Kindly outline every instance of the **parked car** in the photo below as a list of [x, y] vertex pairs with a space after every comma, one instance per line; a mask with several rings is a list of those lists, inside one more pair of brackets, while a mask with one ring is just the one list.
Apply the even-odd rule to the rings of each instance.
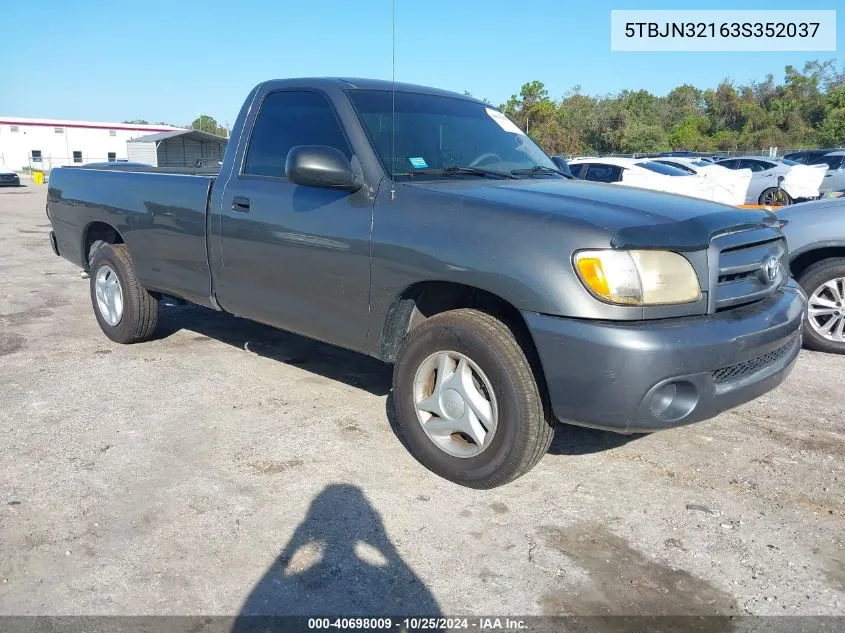
[[710, 180], [718, 187], [725, 191], [725, 196], [718, 201], [737, 206], [744, 204], [752, 175], [750, 169], [743, 169], [733, 170], [720, 166], [699, 158], [669, 157], [658, 157], [650, 160], [680, 169], [690, 174], [694, 174]]
[[778, 218], [785, 223], [783, 228], [790, 248], [790, 270], [810, 299], [804, 325], [804, 342], [808, 348], [820, 351], [845, 354], [845, 197], [793, 205], [777, 212]]
[[717, 165], [731, 169], [751, 169], [752, 176], [746, 196], [746, 204], [775, 205], [785, 206], [797, 201], [813, 200], [819, 197], [819, 189], [824, 177], [824, 169], [802, 165], [786, 159], [771, 159], [752, 156], [734, 157], [717, 161]]
[[579, 179], [630, 186], [699, 198], [711, 201], [734, 205], [741, 203], [742, 199], [732, 190], [723, 186], [718, 179], [708, 179], [692, 170], [668, 165], [653, 159], [637, 159], [621, 157], [604, 157], [600, 158], [576, 158], [568, 163], [574, 177]]
[[676, 151], [665, 152], [649, 156], [650, 158], [669, 157], [674, 157], [695, 158], [709, 162], [713, 162], [720, 157], [711, 154], [689, 151]]
[[820, 188], [820, 193], [824, 194], [830, 191], [836, 191], [845, 188], [845, 151], [841, 150], [836, 150], [820, 156], [814, 157], [807, 162], [808, 165], [817, 166], [823, 165], [827, 167], [822, 184]]
[[817, 158], [842, 148], [822, 148], [820, 149], [803, 150], [786, 154], [782, 157], [785, 159], [802, 164], [809, 164]]
[[12, 170], [5, 167], [0, 167], [0, 186], [20, 186], [20, 179], [18, 174]]
[[550, 446], [555, 419], [625, 433], [659, 430], [706, 419], [773, 389], [789, 374], [799, 351], [804, 298], [786, 273], [786, 244], [776, 217], [767, 211], [741, 211], [691, 198], [565, 179], [552, 162], [506, 115], [471, 97], [428, 88], [375, 80], [289, 79], [262, 83], [252, 90], [239, 113], [218, 177], [110, 169], [55, 168], [47, 194], [53, 251], [90, 272], [90, 295], [96, 320], [108, 339], [137, 344], [154, 336], [160, 300], [173, 297], [239, 315], [394, 363], [392, 405], [398, 427], [415, 457], [432, 471], [462, 485], [490, 489], [531, 470]]

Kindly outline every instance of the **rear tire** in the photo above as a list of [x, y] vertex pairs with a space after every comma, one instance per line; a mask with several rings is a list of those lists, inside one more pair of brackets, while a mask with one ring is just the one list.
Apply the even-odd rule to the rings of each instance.
[[763, 190], [758, 199], [758, 204], [763, 205], [774, 205], [787, 206], [792, 204], [792, 199], [784, 190], [774, 187]]
[[137, 278], [125, 244], [102, 244], [93, 252], [90, 262], [90, 293], [95, 315], [101, 328], [108, 338], [117, 343], [130, 344], [149, 340], [153, 335], [157, 325], [158, 309], [158, 300], [141, 286]]
[[[393, 373], [393, 397], [399, 430], [414, 457], [429, 470], [457, 484], [478, 489], [489, 489], [508, 483], [530, 470], [546, 453], [553, 437], [554, 423], [547, 412], [530, 363], [510, 329], [491, 315], [472, 309], [458, 309], [434, 315], [409, 333], [402, 344]], [[483, 425], [487, 432], [481, 444], [472, 441], [472, 436], [459, 432], [449, 434], [450, 425], [456, 422], [455, 411], [474, 410], [478, 405], [478, 395], [487, 400], [493, 412], [494, 425]], [[439, 389], [441, 366], [437, 361], [445, 356], [443, 375], [449, 380], [461, 374], [461, 358], [470, 381], [470, 397], [456, 398], [453, 389]], [[440, 415], [419, 408], [420, 402], [442, 402]], [[431, 379], [422, 381], [429, 368], [437, 366]], [[431, 422], [443, 430], [439, 436], [432, 432]], [[443, 398], [435, 397], [434, 392], [447, 395]], [[474, 419], [483, 421], [483, 414]], [[459, 393], [465, 387], [457, 386]]]
[[[830, 353], [845, 354], [845, 340], [832, 340], [819, 332], [829, 323], [829, 319], [838, 319], [832, 325], [833, 333], [827, 336], [834, 336], [841, 320], [845, 320], [845, 314], [811, 314], [811, 309], [831, 310], [835, 309], [845, 311], [845, 262], [845, 258], [829, 258], [816, 263], [806, 269], [801, 275], [798, 281], [809, 299], [803, 330], [805, 346], [809, 349]], [[836, 288], [825, 287], [825, 284], [835, 281]], [[838, 301], [840, 308], [833, 307]]]

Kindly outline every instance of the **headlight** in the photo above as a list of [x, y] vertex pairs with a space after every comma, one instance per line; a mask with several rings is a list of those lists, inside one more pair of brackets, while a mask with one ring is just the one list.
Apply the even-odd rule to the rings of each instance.
[[690, 262], [680, 254], [667, 251], [633, 250], [627, 251], [605, 250], [592, 250], [576, 252], [574, 259], [575, 268], [579, 277], [589, 291], [599, 299], [608, 303], [634, 305], [653, 305], [685, 303], [697, 301], [701, 295], [698, 278]]

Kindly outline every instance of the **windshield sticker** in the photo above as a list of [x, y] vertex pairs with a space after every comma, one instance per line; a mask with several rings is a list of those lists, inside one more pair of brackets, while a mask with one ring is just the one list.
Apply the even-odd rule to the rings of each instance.
[[427, 164], [423, 157], [409, 157], [408, 159], [412, 166], [416, 169], [422, 169], [427, 168]]
[[500, 112], [489, 108], [485, 108], [487, 113], [501, 128], [507, 132], [518, 134], [523, 136], [526, 134], [514, 124], [507, 116]]

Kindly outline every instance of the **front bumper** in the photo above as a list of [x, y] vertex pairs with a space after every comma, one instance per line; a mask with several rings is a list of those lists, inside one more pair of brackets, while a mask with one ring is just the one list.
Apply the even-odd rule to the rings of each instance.
[[523, 313], [541, 358], [554, 416], [563, 422], [626, 433], [654, 431], [704, 420], [754, 399], [779, 385], [791, 371], [801, 347], [801, 330], [806, 300], [793, 280], [780, 291], [756, 303], [704, 316], [630, 322], [618, 322], [572, 319], [529, 313]]

